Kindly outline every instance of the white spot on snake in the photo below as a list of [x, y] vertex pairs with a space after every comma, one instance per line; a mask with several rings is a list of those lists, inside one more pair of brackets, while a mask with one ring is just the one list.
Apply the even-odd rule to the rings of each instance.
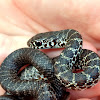
[[92, 78], [90, 78], [90, 75], [85, 73], [83, 70], [81, 73], [86, 76], [87, 80], [87, 82], [92, 81]]
[[73, 79], [72, 80], [73, 84], [75, 84], [75, 73], [71, 74], [73, 75]]

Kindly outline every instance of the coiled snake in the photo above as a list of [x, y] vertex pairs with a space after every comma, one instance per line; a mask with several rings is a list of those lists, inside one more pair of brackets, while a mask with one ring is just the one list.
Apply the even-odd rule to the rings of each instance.
[[[92, 51], [86, 49], [82, 49], [82, 38], [78, 31], [72, 29], [68, 29], [66, 30], [57, 31], [42, 33], [38, 34], [30, 39], [27, 43], [30, 48], [22, 48], [18, 50], [15, 51], [8, 56], [1, 65], [0, 70], [0, 82], [3, 88], [11, 95], [8, 96], [12, 99], [3, 99], [6, 100], [13, 100], [12, 94], [13, 95], [15, 99], [17, 95], [18, 98], [18, 96], [22, 99], [26, 96], [32, 96], [36, 98], [38, 100], [59, 100], [63, 98], [63, 100], [67, 99], [68, 92], [65, 92], [65, 87], [71, 89], [78, 89], [78, 90], [90, 88], [91, 87], [97, 83], [99, 79], [100, 69], [100, 59], [98, 55]], [[46, 79], [39, 79], [31, 78], [28, 77], [28, 74], [33, 74], [27, 72], [27, 73], [23, 72], [24, 77], [21, 74], [22, 79], [18, 76], [18, 72], [20, 68], [27, 64], [33, 65], [29, 69], [33, 70], [33, 66], [37, 69], [37, 73], [38, 73], [44, 77], [46, 77]], [[42, 52], [36, 49], [47, 49], [49, 48], [65, 48], [58, 57], [56, 57], [52, 59]], [[81, 72], [75, 73], [73, 72], [77, 70], [82, 70]], [[1, 96], [1, 98], [8, 98], [6, 94], [5, 96]]]

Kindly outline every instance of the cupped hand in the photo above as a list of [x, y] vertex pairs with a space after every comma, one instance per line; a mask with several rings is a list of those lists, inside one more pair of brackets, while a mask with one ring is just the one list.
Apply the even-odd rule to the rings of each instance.
[[[17, 0], [1, 0], [0, 3], [0, 62], [1, 64], [5, 57], [13, 51], [19, 48], [26, 47], [27, 47], [27, 40], [34, 35], [41, 32], [52, 31], [54, 31], [66, 29], [75, 29], [79, 31], [82, 35], [83, 39], [83, 48], [89, 49], [99, 54], [100, 55], [100, 30], [99, 25], [100, 27], [100, 15], [99, 10], [100, 12], [100, 5], [99, 7], [100, 1], [98, 0], [72, 0], [60, 0], [62, 1], [54, 0], [23, 0], [25, 1]], [[97, 82], [99, 83], [95, 86], [93, 88], [81, 91], [77, 91], [69, 90], [71, 94], [71, 99], [69, 100], [99, 100], [100, 91], [100, 82]], [[60, 54], [61, 51], [51, 51], [46, 51], [47, 55], [49, 55], [51, 57], [56, 56]], [[5, 92], [4, 91], [1, 87], [0, 89], [0, 93], [1, 95]], [[55, 56], [55, 52], [56, 52], [56, 55]]]

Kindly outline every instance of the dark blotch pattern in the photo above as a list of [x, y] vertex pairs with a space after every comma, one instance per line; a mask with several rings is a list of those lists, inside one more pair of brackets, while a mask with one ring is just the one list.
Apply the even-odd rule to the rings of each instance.
[[[99, 56], [95, 53], [91, 51], [86, 49], [82, 49], [82, 38], [78, 31], [72, 29], [68, 29], [66, 30], [57, 31], [42, 33], [38, 34], [30, 39], [27, 43], [27, 45], [33, 48], [23, 48], [15, 51], [8, 56], [1, 65], [0, 70], [0, 81], [3, 88], [10, 94], [9, 97], [7, 97], [8, 95], [1, 96], [1, 100], [2, 98], [6, 98], [8, 99], [5, 100], [10, 100], [15, 98], [15, 96], [20, 97], [19, 99], [30, 96], [35, 98], [38, 100], [59, 100], [63, 99], [64, 100], [69, 99], [69, 94], [70, 93], [66, 92], [66, 88], [73, 89], [73, 90], [77, 89], [81, 90], [82, 89], [87, 89], [91, 87], [98, 82], [98, 80], [100, 73], [100, 60]], [[31, 78], [24, 79], [20, 79], [20, 78], [17, 74], [21, 67], [25, 65], [25, 64], [29, 64], [35, 67], [39, 72], [39, 74], [44, 74], [42, 75], [48, 79], [44, 80], [40, 79], [35, 80], [34, 78], [30, 79]], [[65, 48], [59, 56], [52, 59], [50, 58], [42, 52], [38, 50], [33, 50], [36, 49], [56, 48], [63, 48], [61, 47], [65, 47]], [[73, 70], [78, 70], [82, 70], [82, 71], [77, 73], [73, 73]]]
[[42, 42], [35, 42], [36, 46], [41, 46], [42, 44]]

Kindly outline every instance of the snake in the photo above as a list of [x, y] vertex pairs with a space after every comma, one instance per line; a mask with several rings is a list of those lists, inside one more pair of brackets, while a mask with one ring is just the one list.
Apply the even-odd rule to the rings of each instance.
[[[100, 73], [100, 57], [94, 52], [90, 50], [84, 49], [82, 47], [83, 41], [82, 37], [79, 32], [73, 29], [65, 29], [67, 30], [54, 31], [37, 34], [30, 39], [28, 40], [27, 45], [31, 48], [22, 48], [15, 51], [8, 55], [1, 65], [0, 70], [0, 82], [2, 87], [8, 92], [12, 95], [17, 96], [26, 96], [30, 95], [37, 98], [37, 100], [59, 100], [63, 98], [64, 96], [64, 99], [62, 100], [66, 100], [68, 95], [65, 92], [63, 88], [66, 88], [76, 90], [81, 90], [90, 88], [96, 84], [98, 82]], [[19, 78], [18, 73], [19, 69], [26, 64], [30, 64], [36, 68], [39, 72], [42, 75], [48, 79], [46, 80], [37, 79], [39, 80], [33, 79], [23, 79]], [[59, 56], [53, 58], [49, 58], [46, 54], [39, 50], [37, 49], [53, 49], [55, 48], [64, 48], [64, 49]], [[73, 72], [77, 70], [80, 70], [80, 72]], [[44, 84], [46, 85], [42, 87], [42, 91], [40, 86], [44, 85]], [[40, 88], [41, 92], [37, 90], [39, 90]]]

